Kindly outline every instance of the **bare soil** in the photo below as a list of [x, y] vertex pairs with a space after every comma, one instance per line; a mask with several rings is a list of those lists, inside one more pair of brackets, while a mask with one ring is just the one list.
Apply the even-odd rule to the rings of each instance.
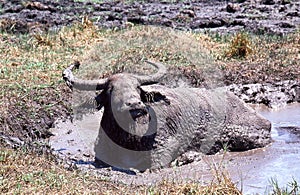
[[234, 32], [242, 30], [263, 34], [278, 34], [283, 35], [294, 31], [299, 28], [300, 20], [300, 2], [296, 0], [248, 0], [214, 1], [210, 0], [192, 1], [159, 1], [155, 0], [139, 1], [105, 1], [101, 3], [96, 3], [85, 1], [84, 3], [71, 0], [60, 1], [42, 0], [32, 1], [12, 0], [0, 0], [1, 14], [0, 18], [2, 28], [10, 31], [23, 33], [41, 30], [54, 30], [58, 27], [68, 25], [75, 21], [80, 21], [85, 16], [89, 17], [97, 26], [107, 28], [113, 28], [117, 29], [124, 28], [131, 24], [156, 25], [169, 26], [177, 29], [199, 31], [209, 31], [222, 33], [227, 32]]

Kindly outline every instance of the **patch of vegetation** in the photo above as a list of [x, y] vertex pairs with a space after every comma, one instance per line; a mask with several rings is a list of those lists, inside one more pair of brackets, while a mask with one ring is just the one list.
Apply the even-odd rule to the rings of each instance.
[[197, 183], [176, 183], [164, 181], [155, 185], [150, 187], [146, 186], [131, 186], [109, 182], [104, 178], [100, 178], [94, 175], [85, 174], [74, 170], [68, 170], [47, 156], [43, 156], [28, 152], [17, 151], [6, 149], [0, 149], [0, 193], [3, 194], [146, 194], [151, 194], [155, 195], [162, 194], [191, 194], [196, 195], [200, 194], [231, 195], [240, 195], [241, 193], [236, 187], [227, 174], [219, 170], [218, 174], [214, 180], [207, 186], [203, 186]]
[[[150, 59], [164, 63], [172, 67], [185, 66], [192, 66], [196, 68], [207, 69], [215, 69], [214, 61], [207, 48], [209, 44], [209, 37], [202, 35], [195, 35], [190, 33], [172, 30], [169, 28], [165, 28], [149, 26], [139, 26], [116, 32], [109, 35], [86, 55], [83, 61], [84, 65], [82, 71], [88, 71], [83, 74], [87, 77], [95, 76], [103, 73], [94, 70], [105, 70], [110, 72], [127, 71], [134, 71], [144, 73], [147, 68], [142, 64], [144, 59]], [[208, 40], [199, 44], [203, 40]]]
[[299, 78], [300, 75], [299, 70], [300, 66], [299, 62], [300, 42], [300, 30], [292, 34], [283, 37], [274, 35], [256, 35], [247, 33], [246, 35], [240, 34], [235, 35], [231, 38], [227, 36], [221, 36], [217, 39], [213, 38], [219, 43], [213, 53], [220, 68], [224, 70], [223, 74], [224, 76], [224, 84], [241, 83], [245, 84], [250, 83], [258, 83], [271, 82], [283, 80], [291, 80]]
[[102, 33], [97, 31], [88, 21], [84, 20], [81, 24], [76, 24], [72, 27], [67, 27], [62, 29], [57, 33], [25, 34], [14, 34], [3, 32], [0, 35], [0, 98], [1, 102], [0, 107], [0, 121], [1, 131], [8, 135], [16, 136], [24, 140], [29, 140], [48, 136], [47, 131], [57, 117], [65, 117], [70, 114], [70, 105], [68, 105], [68, 99], [70, 99], [70, 92], [64, 84], [61, 75], [63, 67], [76, 60], [80, 60], [83, 52], [102, 39]]
[[252, 44], [247, 34], [245, 33], [238, 33], [232, 38], [228, 51], [226, 52], [226, 56], [230, 58], [244, 58], [248, 56], [252, 53]]
[[3, 194], [94, 194], [99, 193], [103, 194], [108, 193], [113, 190], [120, 193], [123, 189], [125, 192], [130, 190], [128, 187], [120, 185], [115, 190], [113, 184], [96, 177], [74, 171], [70, 171], [57, 164], [46, 156], [42, 156], [31, 153], [19, 152], [11, 150], [1, 149], [0, 152], [0, 193]]
[[286, 187], [280, 187], [277, 180], [275, 178], [271, 178], [270, 181], [272, 188], [270, 195], [298, 195], [300, 192], [300, 187], [297, 181], [294, 178], [291, 182], [290, 181]]

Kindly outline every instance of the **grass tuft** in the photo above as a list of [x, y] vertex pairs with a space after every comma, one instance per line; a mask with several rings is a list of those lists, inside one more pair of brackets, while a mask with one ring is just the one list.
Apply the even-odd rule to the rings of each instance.
[[148, 189], [148, 194], [158, 195], [159, 194], [179, 194], [200, 195], [206, 194], [209, 195], [242, 195], [241, 191], [237, 189], [236, 185], [233, 183], [230, 177], [227, 172], [222, 170], [218, 170], [218, 174], [221, 174], [219, 175], [214, 175], [215, 178], [211, 181], [211, 183], [205, 186], [200, 184], [196, 182], [175, 182], [163, 181], [156, 185], [149, 188]]
[[300, 192], [300, 187], [297, 181], [294, 178], [291, 182], [290, 181], [286, 187], [280, 187], [278, 182], [275, 178], [271, 178], [270, 181], [270, 183], [272, 187], [270, 195], [298, 195]]
[[243, 32], [239, 32], [241, 33], [237, 33], [232, 39], [230, 43], [228, 51], [226, 53], [226, 57], [233, 58], [244, 58], [250, 55], [253, 51], [253, 47], [250, 39], [248, 35], [249, 34], [247, 34]]

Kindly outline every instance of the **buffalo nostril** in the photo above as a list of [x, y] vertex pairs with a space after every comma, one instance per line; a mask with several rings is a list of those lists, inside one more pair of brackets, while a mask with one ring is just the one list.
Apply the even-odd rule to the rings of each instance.
[[128, 106], [131, 106], [132, 104], [128, 102], [129, 103], [125, 103], [127, 107]]

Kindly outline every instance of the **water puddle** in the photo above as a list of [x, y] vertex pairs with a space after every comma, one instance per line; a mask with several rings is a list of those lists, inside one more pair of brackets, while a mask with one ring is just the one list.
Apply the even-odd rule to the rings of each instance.
[[[250, 155], [249, 158], [256, 158], [258, 159], [248, 165], [246, 165], [244, 170], [249, 169], [249, 174], [246, 174], [244, 180], [244, 191], [248, 194], [258, 193], [263, 194], [267, 193], [269, 189], [266, 189], [266, 186], [270, 185], [270, 180], [273, 179], [277, 180], [280, 186], [285, 186], [294, 179], [299, 182], [300, 180], [300, 104], [294, 103], [280, 109], [272, 110], [262, 106], [257, 106], [255, 109], [263, 116], [272, 122], [272, 137], [274, 141], [270, 146], [262, 149], [255, 150], [254, 154]], [[245, 154], [249, 153], [250, 152], [245, 152]]]
[[100, 123], [102, 116], [102, 110], [93, 114], [88, 114], [84, 116], [81, 120], [69, 121], [71, 120], [63, 121], [57, 121], [54, 128], [50, 130], [55, 135], [49, 138], [49, 143], [54, 150], [57, 155], [62, 159], [70, 160], [75, 163], [92, 164], [95, 155], [94, 150], [94, 146], [100, 125]]
[[155, 172], [147, 172], [143, 173], [122, 171], [114, 169], [98, 169], [93, 166], [94, 154], [93, 148], [99, 129], [102, 111], [84, 116], [83, 120], [72, 122], [68, 121], [62, 122], [58, 122], [52, 131], [55, 136], [51, 137], [49, 142], [52, 147], [60, 157], [68, 159], [76, 163], [79, 169], [86, 171], [90, 171], [111, 180], [129, 184], [153, 184], [166, 179], [172, 181], [192, 180], [205, 184], [209, 182], [212, 178], [212, 172], [211, 165], [215, 163], [217, 164], [222, 161], [222, 163], [231, 176], [242, 188], [244, 194], [267, 194], [269, 189], [265, 189], [268, 185], [270, 189], [270, 182], [271, 178], [276, 179], [281, 187], [294, 179], [300, 183], [300, 104], [290, 104], [283, 108], [275, 110], [271, 110], [262, 106], [254, 106], [259, 113], [272, 122], [272, 137], [275, 142], [264, 148], [251, 150], [244, 152], [228, 152], [225, 156], [221, 154], [208, 156], [202, 156], [199, 161], [178, 167], [172, 168], [168, 168]]

